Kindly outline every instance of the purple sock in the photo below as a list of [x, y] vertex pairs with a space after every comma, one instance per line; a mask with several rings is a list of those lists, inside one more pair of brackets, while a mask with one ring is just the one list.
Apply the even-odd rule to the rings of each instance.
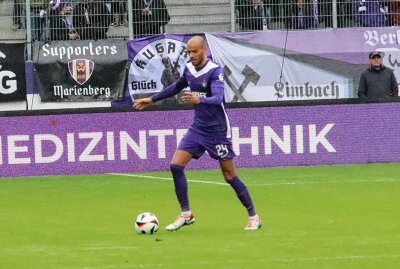
[[227, 180], [227, 181], [235, 191], [239, 199], [245, 208], [247, 209], [249, 216], [253, 216], [256, 215], [254, 206], [251, 198], [246, 186], [245, 185], [240, 179], [238, 176], [236, 176], [230, 180]]
[[171, 164], [170, 167], [173, 176], [175, 188], [176, 195], [181, 207], [182, 212], [189, 211], [190, 211], [189, 201], [188, 194], [188, 186], [186, 177], [184, 171], [184, 167], [183, 167], [179, 165]]

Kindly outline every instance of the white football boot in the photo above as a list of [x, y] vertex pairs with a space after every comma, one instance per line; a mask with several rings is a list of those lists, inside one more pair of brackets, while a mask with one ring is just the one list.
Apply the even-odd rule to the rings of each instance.
[[261, 228], [262, 226], [262, 222], [259, 216], [257, 215], [249, 217], [248, 223], [244, 230], [257, 230]]
[[182, 216], [182, 215], [177, 218], [174, 222], [166, 226], [165, 229], [168, 231], [175, 231], [181, 228], [182, 226], [189, 225], [193, 224], [195, 221], [194, 215], [193, 214], [189, 214], [191, 215], [187, 217]]

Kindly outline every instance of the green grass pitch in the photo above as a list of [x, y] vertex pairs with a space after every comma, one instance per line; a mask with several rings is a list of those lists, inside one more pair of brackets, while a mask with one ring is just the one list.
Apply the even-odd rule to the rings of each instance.
[[[250, 190], [257, 209], [265, 224], [260, 231], [242, 231], [248, 219], [245, 211], [229, 185], [213, 183], [223, 183], [220, 171], [187, 171], [192, 209], [198, 221], [193, 225], [184, 227], [176, 232], [166, 232], [163, 227], [176, 218], [179, 210], [169, 172], [140, 174], [153, 178], [117, 175], [68, 176], [8, 179], [0, 179], [0, 269], [34, 269], [60, 268], [67, 269], [160, 268], [165, 269], [188, 268], [192, 269], [201, 268], [292, 268], [389, 269], [399, 268], [400, 260], [400, 166], [396, 164], [372, 164], [364, 165], [254, 169], [238, 169], [239, 174]], [[133, 223], [135, 216], [144, 211], [151, 211], [158, 217], [161, 227], [155, 235], [139, 235], [135, 233]]]

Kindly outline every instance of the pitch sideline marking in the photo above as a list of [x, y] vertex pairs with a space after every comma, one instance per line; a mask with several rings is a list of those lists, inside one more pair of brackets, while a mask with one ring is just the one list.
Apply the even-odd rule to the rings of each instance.
[[[160, 180], [165, 180], [172, 181], [173, 179], [174, 178], [163, 177], [151, 176], [132, 174], [113, 173], [109, 173], [110, 175], [123, 176], [131, 177], [144, 178]], [[201, 183], [205, 184], [218, 185], [228, 185], [227, 183], [217, 182], [208, 181], [196, 180], [189, 180], [189, 179], [186, 181], [190, 182]]]
[[[247, 184], [245, 185], [254, 186], [270, 186], [293, 185], [300, 185], [321, 184], [325, 184], [348, 183], [368, 183], [391, 182], [396, 182], [400, 180], [393, 178], [380, 178], [382, 179], [362, 180], [341, 180], [327, 181], [323, 181], [293, 182], [295, 181], [289, 182], [266, 183], [261, 183]], [[159, 180], [163, 180], [172, 181], [173, 179], [169, 177], [165, 177], [153, 176], [133, 174], [115, 173], [109, 173], [110, 175], [123, 176], [141, 178], [145, 178]], [[224, 185], [224, 186], [228, 185], [227, 183], [197, 180], [188, 179], [187, 181], [190, 182], [206, 184], [215, 185]]]
[[[396, 259], [400, 257], [400, 254], [392, 254], [394, 255], [386, 254], [380, 255], [361, 255], [339, 256], [323, 256], [319, 257], [299, 258], [278, 258], [268, 259], [265, 261], [282, 262], [305, 262], [309, 261], [313, 262], [331, 260], [360, 260], [365, 259], [376, 260], [381, 259], [392, 258]], [[227, 264], [232, 264], [240, 262], [244, 262], [240, 260], [228, 260], [230, 261], [220, 262], [207, 261], [186, 263], [162, 264], [160, 263], [150, 264], [142, 264], [116, 265], [95, 266], [83, 267], [86, 269], [96, 269], [119, 268], [147, 268], [162, 267], [174, 265], [175, 266], [198, 265], [214, 265], [222, 263]], [[70, 267], [62, 267], [59, 269], [67, 269]]]

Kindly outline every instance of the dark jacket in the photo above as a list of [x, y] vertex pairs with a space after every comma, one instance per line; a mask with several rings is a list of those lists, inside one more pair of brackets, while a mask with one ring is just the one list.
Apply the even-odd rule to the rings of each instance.
[[49, 16], [49, 30], [50, 28], [49, 35], [49, 39], [52, 40], [69, 40], [69, 33], [75, 30], [73, 28], [68, 22], [64, 16], [60, 14], [57, 10], [52, 10], [51, 8]]
[[388, 6], [388, 0], [384, 0], [380, 1], [376, 0], [369, 0], [364, 2], [362, 1], [355, 1], [353, 5], [353, 13], [355, 17], [356, 26], [361, 27], [381, 27], [386, 26], [387, 22], [386, 15], [383, 8]]
[[[320, 19], [314, 12], [313, 0], [304, 0], [304, 4], [302, 8], [299, 7], [299, 0], [284, 0], [286, 1], [278, 0], [265, 0], [270, 10], [272, 18], [282, 21], [285, 25], [285, 27], [291, 29], [295, 29], [312, 28], [317, 26], [317, 23]], [[329, 0], [331, 6], [331, 0]]]
[[[165, 25], [169, 22], [170, 18], [167, 9], [163, 0], [146, 0], [148, 1], [140, 0], [133, 0], [133, 29], [135, 38], [159, 34], [161, 33], [161, 27]], [[144, 14], [146, 13], [142, 11], [148, 6], [150, 13]]]
[[361, 74], [358, 92], [358, 96], [363, 99], [374, 100], [396, 97], [398, 96], [398, 85], [394, 74], [392, 69], [383, 66], [380, 70], [369, 68]]
[[[73, 24], [79, 35], [81, 39], [88, 39], [92, 40], [101, 39], [105, 39], [107, 38], [106, 34], [111, 23], [111, 18], [107, 7], [104, 2], [100, 1], [96, 1], [94, 2], [87, 2], [79, 3], [74, 9], [74, 15]], [[88, 17], [85, 16], [86, 9], [88, 12]]]
[[260, 5], [255, 6], [252, 4], [252, 0], [236, 0], [235, 5], [237, 12], [237, 21], [242, 31], [263, 30], [263, 18], [266, 17], [266, 6], [264, 1], [260, 1], [263, 3]]

